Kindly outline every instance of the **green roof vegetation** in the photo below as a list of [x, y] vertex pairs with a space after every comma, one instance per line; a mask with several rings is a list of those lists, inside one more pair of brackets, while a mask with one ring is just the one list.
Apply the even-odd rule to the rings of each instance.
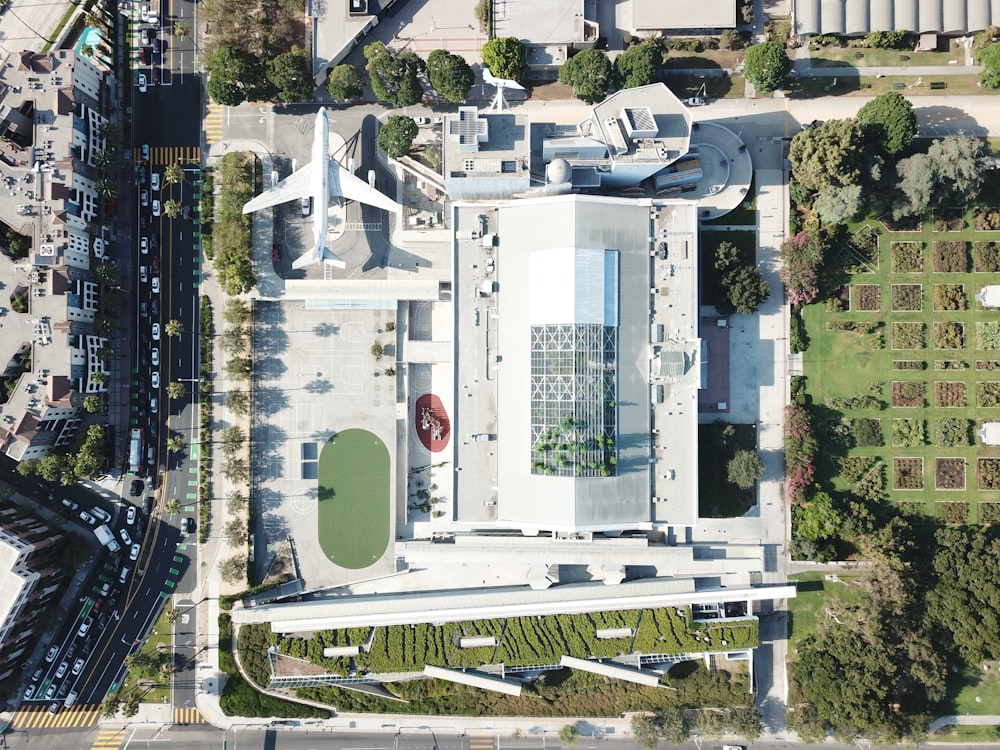
[[[317, 632], [311, 639], [279, 638], [279, 652], [307, 660], [344, 675], [353, 669], [378, 673], [421, 671], [426, 664], [455, 668], [469, 668], [487, 664], [518, 666], [557, 664], [563, 655], [585, 658], [600, 657], [608, 658], [626, 654], [673, 654], [751, 648], [757, 645], [759, 632], [757, 619], [753, 618], [715, 622], [693, 621], [689, 609], [662, 608], [654, 609], [537, 617], [523, 617], [459, 622], [440, 625], [420, 624]], [[323, 648], [338, 646], [365, 646], [370, 641], [370, 646], [354, 657], [323, 658]], [[462, 649], [459, 644], [460, 638], [493, 637], [498, 645]], [[629, 629], [635, 637], [597, 639], [597, 630]]]

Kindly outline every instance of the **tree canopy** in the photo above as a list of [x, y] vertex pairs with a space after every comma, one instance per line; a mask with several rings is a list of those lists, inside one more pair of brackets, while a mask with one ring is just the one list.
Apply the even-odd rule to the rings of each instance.
[[659, 48], [651, 42], [644, 42], [630, 47], [618, 56], [615, 61], [615, 68], [623, 88], [631, 88], [646, 85], [653, 82], [662, 63], [662, 54]]
[[414, 139], [418, 133], [418, 126], [412, 118], [406, 116], [392, 115], [380, 129], [378, 134], [377, 141], [378, 148], [391, 158], [397, 158], [408, 153]]
[[749, 489], [753, 487], [763, 474], [765, 466], [755, 450], [737, 450], [727, 465], [727, 477], [730, 482], [743, 489]]
[[377, 98], [395, 107], [406, 107], [420, 102], [423, 96], [423, 91], [419, 77], [425, 70], [425, 63], [420, 57], [410, 51], [399, 55], [394, 55], [380, 42], [375, 42], [364, 47], [364, 54], [368, 62], [368, 68], [371, 85]]
[[826, 186], [819, 191], [813, 206], [815, 211], [826, 224], [835, 225], [846, 223], [855, 217], [864, 206], [861, 185], [848, 185], [843, 187], [835, 186]]
[[864, 105], [858, 112], [857, 119], [868, 137], [882, 152], [891, 156], [899, 154], [909, 146], [917, 133], [917, 120], [912, 103], [898, 92], [892, 91], [878, 96]]
[[502, 37], [490, 40], [483, 45], [481, 52], [484, 64], [495, 77], [516, 80], [521, 78], [527, 70], [526, 47], [517, 37]]
[[934, 568], [938, 577], [938, 583], [928, 600], [928, 609], [943, 629], [949, 632], [957, 649], [967, 663], [974, 665], [1000, 657], [1000, 641], [986, 635], [1000, 633], [1000, 540], [993, 530], [980, 527], [944, 527], [936, 532], [937, 550], [934, 559]]
[[921, 215], [932, 206], [953, 205], [965, 205], [977, 196], [982, 184], [982, 159], [985, 153], [985, 143], [979, 138], [950, 136], [933, 142], [925, 154], [916, 154], [897, 163], [900, 197], [893, 210], [894, 217]]
[[359, 97], [363, 94], [365, 82], [364, 76], [355, 66], [342, 63], [329, 72], [326, 83], [327, 89], [333, 99], [340, 102]]
[[582, 50], [564, 62], [559, 71], [559, 81], [573, 87], [575, 96], [585, 102], [591, 104], [602, 100], [606, 95], [611, 82], [613, 69], [605, 51], [591, 48]]
[[267, 79], [275, 89], [280, 100], [286, 103], [308, 101], [313, 98], [314, 83], [312, 78], [311, 59], [301, 47], [294, 47], [288, 52], [282, 53], [271, 60], [267, 65]]
[[789, 153], [794, 178], [806, 190], [814, 192], [828, 186], [842, 187], [861, 183], [863, 151], [859, 146], [860, 134], [858, 123], [853, 119], [831, 120], [812, 128], [800, 132], [792, 138]]
[[787, 75], [791, 69], [792, 65], [790, 60], [782, 45], [774, 41], [768, 41], [750, 46], [747, 50], [744, 62], [744, 72], [746, 77], [760, 93], [768, 94], [781, 88]]
[[236, 106], [245, 101], [254, 101], [268, 98], [271, 92], [271, 88], [265, 74], [265, 67], [259, 59], [241, 48], [227, 44], [222, 44], [208, 61], [209, 77], [207, 88], [208, 93], [215, 102], [229, 106]]
[[754, 266], [740, 266], [726, 274], [723, 284], [727, 292], [729, 301], [736, 313], [747, 315], [753, 314], [769, 297], [768, 286], [759, 269]]
[[427, 61], [427, 73], [431, 86], [445, 99], [450, 102], [457, 103], [464, 101], [475, 82], [475, 74], [463, 56], [453, 54], [446, 50], [440, 49], [431, 52]]
[[983, 68], [980, 74], [980, 82], [983, 87], [993, 89], [1000, 88], [1000, 43], [993, 43], [981, 50], [977, 54], [977, 61]]

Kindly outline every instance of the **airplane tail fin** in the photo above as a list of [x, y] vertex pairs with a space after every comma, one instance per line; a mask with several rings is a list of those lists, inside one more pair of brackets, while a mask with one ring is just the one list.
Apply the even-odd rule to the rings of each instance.
[[338, 256], [327, 248], [322, 241], [310, 250], [298, 257], [292, 264], [292, 269], [299, 269], [319, 263], [324, 263], [341, 269], [346, 268], [346, 263]]

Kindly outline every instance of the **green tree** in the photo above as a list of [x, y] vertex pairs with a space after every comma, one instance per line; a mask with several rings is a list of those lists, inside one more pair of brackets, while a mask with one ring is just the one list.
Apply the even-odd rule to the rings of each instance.
[[829, 185], [820, 189], [815, 200], [813, 208], [826, 225], [838, 225], [846, 223], [858, 215], [863, 208], [862, 187], [858, 185], [837, 186]]
[[120, 276], [119, 268], [116, 262], [104, 258], [96, 267], [95, 272], [99, 281], [106, 285], [113, 285], [119, 280]]
[[937, 582], [928, 599], [928, 611], [941, 628], [948, 633], [966, 663], [975, 666], [1000, 657], [1000, 641], [986, 635], [997, 632], [994, 625], [1000, 622], [1000, 544], [994, 527], [943, 527], [935, 533], [936, 549], [934, 557], [934, 569], [937, 574]]
[[361, 97], [364, 91], [365, 80], [363, 74], [355, 66], [342, 63], [329, 72], [326, 83], [327, 90], [335, 101], [342, 102]]
[[654, 81], [662, 63], [662, 54], [658, 46], [651, 42], [644, 42], [630, 47], [618, 56], [615, 61], [615, 68], [623, 88], [631, 88], [650, 84]]
[[424, 95], [419, 76], [425, 71], [425, 62], [414, 53], [408, 52], [395, 56], [380, 42], [375, 42], [364, 47], [364, 54], [368, 64], [368, 69], [371, 86], [377, 98], [395, 107], [405, 107], [419, 103]]
[[171, 453], [178, 453], [184, 450], [186, 444], [183, 438], [177, 434], [167, 439], [167, 450]]
[[247, 538], [247, 525], [245, 520], [241, 516], [230, 520], [225, 526], [224, 533], [227, 543], [232, 547], [237, 547], [246, 544]]
[[109, 376], [104, 371], [98, 371], [93, 373], [90, 377], [91, 382], [98, 385], [106, 385], [109, 381]]
[[836, 506], [832, 497], [827, 492], [816, 492], [808, 503], [792, 506], [794, 534], [799, 537], [812, 540], [825, 539], [832, 539], [839, 536], [846, 518]]
[[475, 75], [472, 69], [463, 57], [443, 49], [439, 49], [431, 52], [427, 60], [427, 73], [431, 86], [446, 100], [453, 103], [458, 103], [464, 101], [475, 82]]
[[494, 38], [484, 44], [481, 52], [484, 64], [496, 78], [519, 80], [527, 71], [526, 47], [520, 40], [515, 37]]
[[119, 195], [120, 189], [118, 182], [110, 177], [99, 177], [95, 182], [95, 187], [99, 195], [104, 198], [109, 198], [113, 199]]
[[774, 41], [767, 41], [752, 46], [747, 49], [744, 62], [744, 72], [747, 79], [761, 94], [769, 94], [781, 88], [787, 75], [791, 69], [792, 65], [782, 45]]
[[171, 319], [164, 326], [164, 331], [168, 337], [174, 338], [173, 337], [181, 335], [184, 330], [183, 324], [179, 320]]
[[121, 705], [121, 699], [118, 691], [107, 695], [101, 705], [101, 715], [105, 718], [113, 718], [118, 712]]
[[950, 136], [940, 140], [934, 140], [926, 154], [916, 154], [900, 161], [897, 165], [900, 197], [893, 209], [894, 217], [923, 215], [931, 206], [954, 205], [966, 205], [977, 196], [982, 185], [982, 162], [985, 151], [985, 144], [981, 139], [968, 137]]
[[580, 736], [579, 729], [574, 725], [568, 724], [559, 729], [559, 737], [562, 743], [568, 745], [575, 745], [579, 742]]
[[162, 211], [164, 215], [171, 219], [177, 218], [181, 213], [183, 208], [181, 203], [174, 199], [166, 200], [162, 205]]
[[125, 718], [130, 718], [138, 714], [140, 702], [140, 697], [138, 693], [132, 690], [125, 698], [121, 705], [121, 709], [122, 713]]
[[385, 124], [380, 128], [377, 138], [378, 148], [391, 158], [398, 158], [408, 153], [414, 140], [418, 133], [418, 126], [411, 117], [397, 115], [391, 115]]
[[828, 186], [842, 187], [849, 185], [860, 184], [865, 155], [861, 145], [861, 134], [857, 121], [853, 119], [841, 120], [830, 120], [818, 126], [798, 133], [792, 138], [789, 153], [794, 178], [804, 190], [814, 192]]
[[85, 43], [81, 45], [79, 51], [80, 55], [84, 57], [92, 57], [94, 53], [94, 47], [89, 44]]
[[684, 711], [678, 707], [668, 707], [657, 710], [660, 731], [665, 740], [673, 745], [680, 745], [688, 740], [690, 733], [690, 726]]
[[632, 715], [631, 724], [631, 728], [633, 740], [644, 750], [654, 750], [658, 745], [661, 739], [660, 730], [657, 719], [654, 715], [642, 714], [636, 714]]
[[559, 82], [572, 86], [576, 97], [587, 103], [592, 104], [602, 100], [606, 95], [611, 82], [613, 69], [607, 54], [602, 50], [590, 48], [582, 50], [564, 62], [559, 71]]
[[893, 156], [899, 154], [908, 147], [917, 133], [917, 118], [911, 102], [898, 92], [892, 91], [880, 95], [862, 106], [857, 115], [857, 120], [868, 137], [883, 153]]
[[231, 325], [237, 326], [241, 326], [247, 323], [251, 320], [251, 312], [249, 307], [245, 301], [235, 298], [227, 299], [223, 313], [225, 322]]
[[225, 406], [238, 415], [245, 416], [249, 414], [249, 396], [246, 391], [238, 390], [230, 390], [226, 392], [225, 401]]
[[728, 273], [722, 281], [727, 294], [729, 303], [737, 313], [748, 315], [753, 314], [769, 297], [768, 286], [759, 269], [753, 266], [741, 266]]
[[181, 21], [175, 21], [173, 25], [173, 35], [179, 39], [187, 39], [190, 35], [190, 30], [187, 24]]
[[744, 263], [744, 255], [742, 250], [732, 243], [727, 241], [721, 241], [717, 247], [715, 253], [714, 268], [723, 274]]
[[223, 367], [226, 375], [233, 378], [248, 379], [252, 370], [252, 359], [248, 356], [235, 356], [227, 359]]
[[169, 515], [178, 514], [182, 511], [183, 507], [179, 499], [175, 498], [171, 498], [164, 504], [164, 512]]
[[993, 43], [988, 46], [980, 50], [977, 54], [977, 61], [983, 68], [980, 74], [980, 82], [984, 88], [995, 89], [1000, 88], [1000, 43]]
[[39, 459], [23, 459], [17, 463], [16, 471], [22, 476], [30, 476], [39, 471]]
[[100, 397], [95, 395], [89, 395], [84, 398], [83, 405], [84, 410], [92, 414], [100, 411], [102, 405], [102, 401]]
[[222, 44], [208, 60], [209, 79], [207, 85], [208, 94], [217, 103], [229, 106], [236, 106], [246, 101], [256, 101], [270, 97], [271, 90], [263, 63], [255, 56], [243, 49], [231, 44]]
[[186, 394], [186, 389], [183, 383], [174, 381], [169, 383], [167, 386], [167, 395], [170, 400], [178, 400], [183, 398]]
[[286, 103], [311, 101], [313, 97], [314, 86], [311, 57], [307, 55], [303, 49], [294, 45], [289, 51], [278, 55], [267, 63], [267, 79], [277, 92], [278, 99]]
[[743, 489], [753, 488], [764, 472], [764, 464], [755, 450], [737, 450], [727, 465], [727, 475], [728, 481]]

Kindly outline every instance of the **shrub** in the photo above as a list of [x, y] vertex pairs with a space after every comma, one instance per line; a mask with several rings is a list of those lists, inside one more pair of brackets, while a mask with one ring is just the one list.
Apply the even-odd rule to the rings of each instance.
[[922, 290], [923, 288], [921, 284], [892, 284], [892, 309], [895, 311], [918, 311], [922, 309]]
[[872, 321], [853, 322], [849, 321], [831, 321], [826, 324], [826, 329], [848, 332], [860, 336], [864, 336], [877, 330], [881, 323]]
[[877, 447], [883, 445], [883, 439], [881, 427], [881, 420], [876, 418], [872, 419], [868, 418], [851, 420], [851, 434], [857, 447]]
[[[985, 273], [995, 273], [1000, 271], [1000, 244], [991, 241], [989, 242], [976, 242], [973, 247], [974, 267], [976, 272]], [[978, 227], [978, 217], [977, 219], [977, 229]]]
[[933, 246], [933, 268], [935, 272], [950, 273], [968, 273], [969, 260], [968, 253], [968, 243], [963, 241], [934, 241]]
[[885, 408], [885, 403], [873, 395], [855, 394], [847, 397], [832, 397], [827, 400], [827, 404], [830, 408], [840, 410], [854, 410], [865, 409], [880, 410]]
[[967, 446], [971, 444], [971, 421], [963, 418], [943, 418], [936, 420], [934, 442], [938, 445], [946, 447], [956, 447]]
[[924, 271], [923, 252], [923, 244], [915, 242], [894, 242], [891, 247], [892, 259], [892, 273], [920, 273]]
[[817, 448], [817, 442], [813, 432], [812, 420], [807, 407], [796, 404], [785, 406], [784, 445], [786, 468], [786, 477], [787, 497], [792, 504], [801, 504], [805, 499], [805, 490], [813, 484], [815, 470], [814, 461]]
[[905, 323], [892, 323], [892, 345], [894, 349], [921, 349], [925, 347], [924, 334], [925, 327], [923, 323], [913, 322]]
[[966, 298], [963, 284], [934, 284], [934, 309], [940, 311], [960, 311], [966, 309]]
[[876, 466], [871, 469], [855, 486], [853, 490], [854, 494], [859, 497], [873, 503], [879, 502], [885, 499], [885, 464], [879, 462]]
[[926, 426], [926, 421], [921, 419], [904, 418], [904, 419], [893, 419], [893, 446], [912, 447], [925, 445], [927, 441]]
[[977, 406], [984, 408], [991, 408], [1000, 407], [1000, 382], [996, 381], [986, 381], [977, 383]]
[[996, 321], [976, 322], [976, 348], [982, 350], [993, 350], [1000, 349], [1000, 322]]
[[964, 348], [964, 324], [956, 322], [934, 322], [934, 345], [936, 349], [960, 349]]
[[861, 480], [875, 464], [877, 460], [874, 456], [855, 455], [838, 458], [839, 477], [847, 484], [852, 485]]
[[801, 353], [808, 349], [810, 342], [805, 325], [800, 313], [794, 310], [790, 317], [789, 330], [789, 348], [791, 353]]
[[894, 360], [892, 363], [892, 369], [897, 370], [927, 370], [927, 362], [920, 360]]

